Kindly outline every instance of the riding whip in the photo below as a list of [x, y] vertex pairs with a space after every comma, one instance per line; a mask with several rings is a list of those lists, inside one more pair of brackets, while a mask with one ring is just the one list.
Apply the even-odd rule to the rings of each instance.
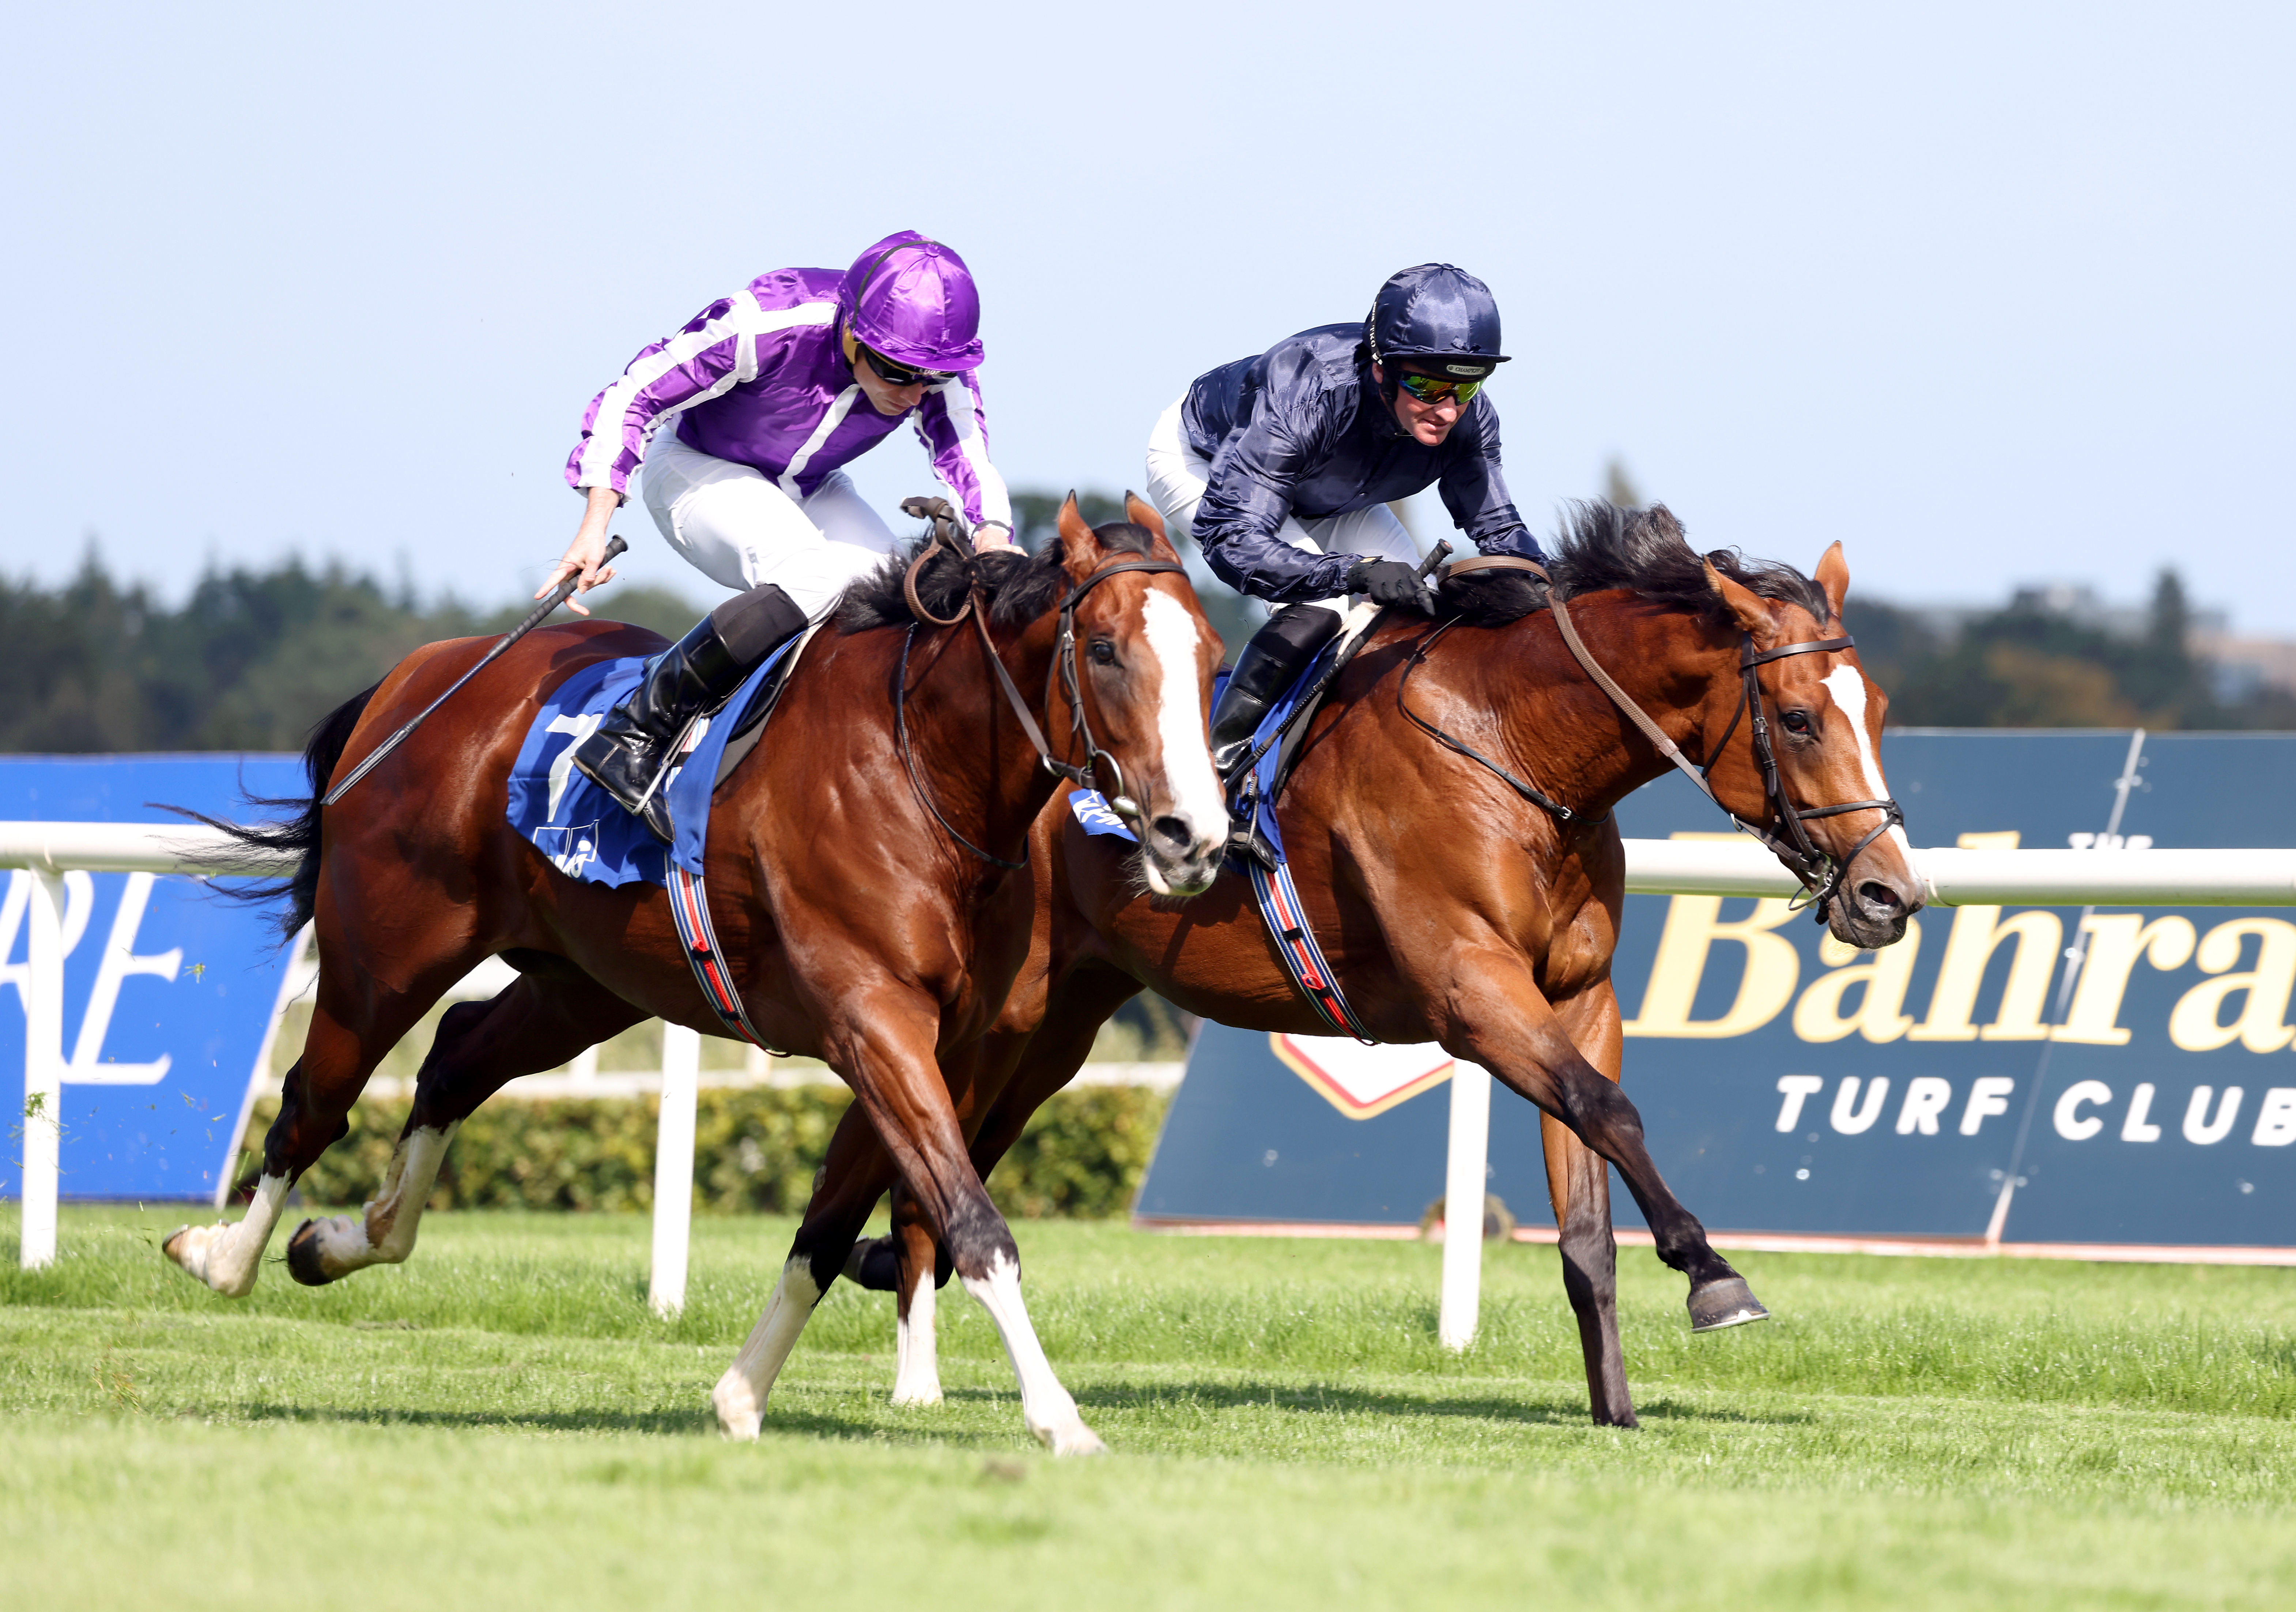
[[[323, 797], [322, 806], [332, 806], [397, 748], [433, 713], [480, 671], [550, 616], [578, 586], [581, 574], [578, 569], [562, 580], [517, 626], [503, 637], [475, 664], [427, 707], [392, 734]], [[609, 538], [600, 564], [605, 564], [627, 551], [627, 544], [619, 535]]]

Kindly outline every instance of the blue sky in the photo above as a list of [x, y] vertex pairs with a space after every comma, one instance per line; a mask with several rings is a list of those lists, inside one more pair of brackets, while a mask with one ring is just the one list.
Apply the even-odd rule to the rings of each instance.
[[[638, 348], [768, 266], [840, 263], [890, 229], [916, 226], [959, 247], [983, 282], [992, 444], [1016, 486], [1136, 486], [1148, 426], [1194, 373], [1310, 324], [1358, 316], [1383, 275], [1416, 260], [1455, 260], [1493, 283], [1516, 358], [1496, 387], [1516, 500], [1540, 529], [1616, 455], [1708, 545], [1810, 564], [1839, 536], [1860, 591], [1906, 600], [1989, 600], [2021, 580], [2073, 577], [2132, 600], [2166, 562], [2245, 629], [2296, 634], [2291, 471], [2294, 11], [2261, 6], [1584, 7], [1175, 4], [1152, 7], [628, 5], [19, 9], [5, 67], [0, 320], [18, 381], [0, 399], [0, 425], [20, 454], [0, 569], [57, 578], [94, 533], [113, 568], [179, 591], [205, 562], [332, 555], [488, 602], [534, 586], [578, 518], [560, 473], [585, 405]], [[928, 485], [923, 454], [897, 437], [856, 469], [886, 505]], [[633, 510], [634, 575], [712, 600]]]

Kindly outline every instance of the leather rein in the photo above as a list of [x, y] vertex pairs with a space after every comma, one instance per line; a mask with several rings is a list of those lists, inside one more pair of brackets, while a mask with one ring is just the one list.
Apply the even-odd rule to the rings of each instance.
[[[1548, 603], [1564, 643], [1581, 667], [1665, 757], [1741, 829], [1759, 839], [1794, 871], [1823, 921], [1856, 859], [1889, 828], [1904, 824], [1902, 810], [1893, 798], [1862, 800], [1811, 808], [1796, 808], [1786, 794], [1771, 740], [1757, 671], [1762, 665], [1795, 655], [1842, 651], [1855, 646], [1849, 634], [1756, 651], [1751, 634], [1744, 636], [1740, 653], [1742, 688], [1737, 708], [1704, 766], [1694, 766], [1664, 732], [1596, 662], [1578, 634], [1565, 601], [1554, 590], [1544, 567], [1534, 561], [1510, 556], [1488, 556], [1464, 561], [1450, 568], [1452, 574], [1487, 569], [1529, 571], [1548, 584]], [[1710, 774], [1742, 721], [1751, 716], [1751, 745], [1763, 781], [1768, 821], [1784, 826], [1784, 839], [1763, 826], [1742, 822], [1721, 803], [1710, 785]], [[1880, 810], [1883, 819], [1838, 861], [1814, 843], [1803, 825], [1808, 822], [1866, 810]], [[1579, 815], [1541, 795], [1503, 768], [1418, 718], [1406, 706], [1404, 714], [1447, 745], [1494, 771], [1523, 795], [1566, 822], [1582, 821]], [[1412, 659], [1415, 666], [1435, 642], [1432, 637]]]
[[[1097, 744], [1084, 708], [1078, 668], [1082, 652], [1076, 633], [1075, 613], [1085, 595], [1103, 582], [1125, 573], [1185, 573], [1185, 566], [1168, 561], [1141, 561], [1117, 562], [1095, 570], [1067, 593], [1059, 608], [1059, 633], [1046, 679], [1046, 702], [1049, 715], [1056, 679], [1070, 709], [1070, 751], [1081, 746], [1086, 758], [1081, 765], [1057, 758], [996, 651], [985, 625], [987, 601], [972, 556], [960, 539], [952, 539], [955, 519], [943, 500], [912, 500], [904, 503], [904, 511], [932, 520], [932, 538], [909, 565], [904, 578], [904, 594], [914, 618], [905, 636], [893, 697], [897, 746], [914, 790], [950, 839], [975, 856], [1001, 869], [1017, 870], [1028, 865], [1026, 854], [1018, 861], [1002, 858], [970, 841], [942, 814], [918, 773], [906, 728], [905, 704], [908, 658], [919, 622], [943, 628], [957, 626], [969, 617], [1005, 700], [1046, 771], [1080, 788], [1100, 790], [1112, 812], [1138, 834], [1143, 813], [1129, 793], [1119, 759]], [[935, 616], [922, 603], [916, 579], [935, 553], [945, 549], [957, 557], [971, 584], [964, 605], [947, 618]], [[1113, 792], [1102, 788], [1099, 769], [1103, 762], [1115, 778]]]

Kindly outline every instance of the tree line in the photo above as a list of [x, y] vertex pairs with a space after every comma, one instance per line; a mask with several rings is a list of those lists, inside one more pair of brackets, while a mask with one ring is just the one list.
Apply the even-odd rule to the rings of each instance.
[[[417, 646], [438, 639], [503, 633], [530, 607], [516, 600], [488, 610], [449, 599], [428, 601], [338, 564], [212, 567], [180, 604], [171, 605], [144, 585], [119, 582], [92, 552], [74, 577], [56, 587], [0, 577], [0, 753], [299, 749], [314, 723]], [[1853, 599], [1846, 612], [1867, 669], [1890, 694], [1891, 721], [1906, 725], [2002, 727], [2296, 728], [2296, 691], [2267, 687], [2232, 703], [2218, 700], [2211, 666], [2191, 649], [2190, 609], [2175, 572], [2161, 574], [2142, 632], [2119, 634], [2023, 599], [1941, 630], [1919, 612]], [[699, 618], [701, 608], [669, 591], [614, 584], [594, 597], [594, 613], [676, 636]], [[1233, 652], [1255, 624], [1257, 608], [1215, 584], [1203, 587], [1207, 610]], [[1032, 545], [1050, 534], [1060, 500], [1055, 494], [1020, 493], [1015, 518]], [[1119, 500], [1085, 494], [1079, 508], [1094, 525], [1123, 516]]]

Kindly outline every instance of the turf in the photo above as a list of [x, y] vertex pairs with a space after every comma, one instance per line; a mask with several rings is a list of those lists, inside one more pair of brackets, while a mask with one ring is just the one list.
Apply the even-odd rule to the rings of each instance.
[[757, 1217], [698, 1221], [689, 1311], [666, 1325], [644, 1311], [645, 1222], [612, 1216], [432, 1215], [411, 1264], [307, 1291], [274, 1264], [250, 1301], [219, 1301], [160, 1263], [152, 1246], [174, 1215], [67, 1209], [62, 1262], [45, 1273], [0, 1272], [0, 1606], [606, 1606], [1258, 1607], [1568, 1604], [1595, 1607], [2289, 1605], [2296, 1584], [2296, 1272], [1759, 1256], [1738, 1261], [1779, 1318], [1771, 1326], [1689, 1338], [1677, 1280], [1642, 1250], [1622, 1256], [1623, 1329], [1644, 1428], [1633, 1435], [1592, 1428], [1552, 1250], [1492, 1248], [1478, 1347], [1455, 1358], [1434, 1341], [1438, 1251], [1416, 1245], [1149, 1238], [1110, 1224], [1036, 1223], [1017, 1227], [1039, 1330], [1113, 1458], [1056, 1464], [1029, 1444], [995, 1333], [961, 1294], [943, 1303], [944, 1407], [892, 1410], [890, 1303], [842, 1284], [829, 1296], [776, 1393], [759, 1445], [726, 1446], [711, 1433], [704, 1396], [747, 1328], [787, 1245], [790, 1223]]

